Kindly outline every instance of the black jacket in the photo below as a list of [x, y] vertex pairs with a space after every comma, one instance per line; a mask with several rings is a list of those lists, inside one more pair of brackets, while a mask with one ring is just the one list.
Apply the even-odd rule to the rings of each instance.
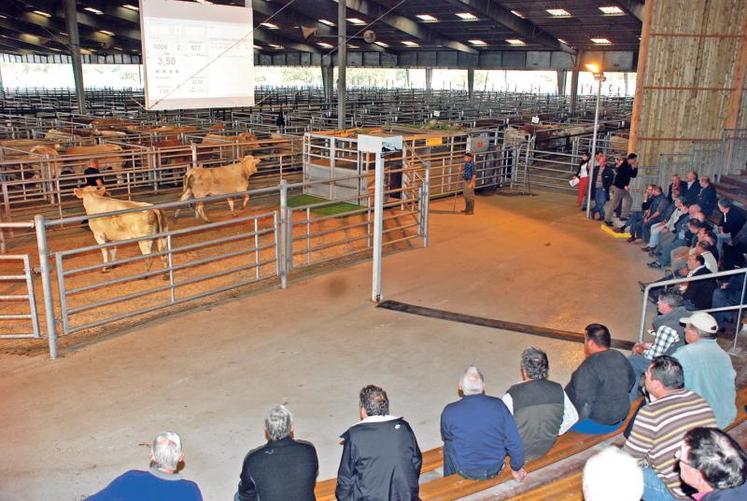
[[[670, 183], [668, 189], [667, 197], [670, 202], [674, 202], [674, 198], [672, 194], [673, 190], [673, 185], [674, 184]], [[681, 180], [680, 179], [679, 186], [679, 190], [680, 198], [684, 193], [684, 191], [686, 187], [686, 182]]]
[[697, 198], [697, 203], [703, 212], [707, 217], [711, 215], [716, 207], [717, 201], [717, 193], [715, 188], [713, 184], [708, 184], [707, 188], [701, 188]]
[[[613, 168], [606, 164], [601, 170], [602, 180], [602, 186], [609, 196], [609, 190], [612, 185], [615, 174]], [[592, 187], [596, 188], [596, 183], [600, 168], [596, 165], [593, 170], [592, 177]]]
[[629, 392], [635, 381], [635, 374], [626, 357], [616, 350], [610, 349], [588, 356], [573, 373], [570, 381], [564, 390], [578, 411], [579, 420], [589, 418], [598, 423], [610, 425], [618, 423], [625, 419], [629, 410], [630, 404]]
[[[711, 309], [713, 293], [718, 285], [716, 279], [706, 279], [689, 282], [683, 295], [683, 299], [688, 300], [694, 305], [694, 310]], [[697, 276], [706, 275], [712, 273], [704, 266], [694, 273], [693, 276]]]
[[745, 224], [745, 212], [738, 207], [732, 206], [729, 211], [728, 215], [721, 213], [721, 217], [718, 225], [723, 228], [724, 233], [729, 234], [733, 240], [743, 227]]
[[631, 179], [636, 177], [639, 169], [631, 167], [626, 158], [617, 169], [616, 172], [613, 183], [614, 186], [620, 189], [623, 189], [630, 184]]
[[369, 422], [361, 422], [348, 429], [342, 436], [345, 442], [337, 477], [336, 497], [338, 501], [415, 501], [419, 499], [419, 487], [418, 482], [422, 464], [422, 456], [414, 434], [409, 424], [403, 418], [393, 418], [385, 421]]
[[575, 177], [579, 177], [581, 172], [581, 168], [586, 164], [587, 164], [587, 175], [589, 174], [589, 170], [591, 167], [592, 163], [590, 159], [589, 161], [580, 161], [577, 167], [577, 169], [575, 173]]
[[513, 404], [513, 415], [522, 443], [526, 459], [533, 459], [543, 456], [553, 445], [557, 439], [563, 419], [565, 398], [562, 385], [545, 379], [528, 381], [517, 384], [508, 389], [507, 393], [511, 396]]
[[315, 501], [314, 491], [318, 470], [318, 461], [316, 451], [312, 444], [287, 437], [277, 441], [272, 441], [249, 452], [244, 459], [237, 495], [239, 501]]
[[682, 190], [682, 196], [684, 199], [686, 205], [689, 206], [697, 203], [701, 187], [697, 178], [689, 188], [688, 187], [686, 182]]

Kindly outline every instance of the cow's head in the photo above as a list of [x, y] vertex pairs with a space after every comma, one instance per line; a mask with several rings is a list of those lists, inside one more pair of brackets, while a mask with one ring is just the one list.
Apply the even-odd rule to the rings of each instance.
[[72, 191], [77, 198], [82, 199], [87, 195], [93, 195], [104, 196], [106, 192], [106, 188], [102, 187], [87, 186], [83, 188], [76, 188]]
[[241, 160], [242, 170], [247, 178], [258, 172], [258, 164], [260, 163], [260, 159], [255, 157], [251, 155], [247, 155]]

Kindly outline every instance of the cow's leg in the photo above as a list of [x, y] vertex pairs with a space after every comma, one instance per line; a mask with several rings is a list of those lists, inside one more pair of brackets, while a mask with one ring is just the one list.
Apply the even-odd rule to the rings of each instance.
[[[180, 198], [180, 201], [185, 201], [191, 198], [192, 196], [192, 190], [188, 187], [183, 193]], [[174, 219], [178, 218], [178, 216], [181, 210], [181, 206], [180, 208], [177, 208], [174, 214]]]
[[[153, 244], [153, 240], [142, 240], [137, 243], [143, 256], [150, 256], [152, 252]], [[146, 272], [149, 272], [151, 270], [153, 258], [149, 257], [145, 261]]]
[[[116, 261], [117, 247], [113, 246], [115, 247], [111, 247], [109, 252], [110, 256], [110, 262]], [[114, 264], [109, 268], [113, 269], [117, 267], [119, 265], [115, 264]]]
[[242, 208], [245, 210], [249, 202], [249, 198], [250, 198], [248, 194], [245, 194], [243, 201]]
[[236, 215], [235, 211], [235, 207], [233, 198], [228, 198], [227, 200], [232, 217]]
[[[109, 249], [105, 247], [100, 248], [102, 256], [103, 264], [105, 265], [101, 270], [102, 273], [105, 273], [109, 271], [109, 268], [106, 266], [109, 261]], [[94, 238], [99, 245], [107, 243], [106, 237], [103, 234], [94, 232]]]
[[206, 215], [204, 208], [204, 203], [199, 201], [196, 205], [196, 212], [197, 216], [205, 222], [207, 223], [211, 222]]

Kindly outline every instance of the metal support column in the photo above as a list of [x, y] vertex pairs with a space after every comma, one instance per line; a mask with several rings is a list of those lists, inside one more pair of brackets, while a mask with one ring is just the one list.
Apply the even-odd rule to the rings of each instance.
[[375, 172], [374, 203], [374, 224], [373, 247], [372, 297], [372, 301], [377, 303], [382, 300], [381, 285], [381, 270], [383, 235], [383, 210], [384, 188], [384, 164], [382, 152], [375, 153]]
[[557, 93], [559, 96], [563, 96], [566, 94], [566, 90], [567, 70], [556, 70], [557, 80]]
[[425, 89], [429, 94], [432, 90], [433, 68], [425, 68]]
[[570, 97], [570, 112], [573, 116], [576, 112], [577, 104], [578, 88], [579, 70], [575, 68], [572, 72], [571, 82]]
[[470, 99], [472, 99], [474, 91], [474, 85], [475, 69], [473, 68], [468, 68], [467, 72], [467, 83], [468, 95]]
[[329, 64], [325, 64], [323, 59], [321, 67], [322, 77], [323, 91], [324, 95], [325, 103], [331, 104], [332, 100], [333, 68]]
[[78, 111], [82, 114], [86, 113], [85, 93], [84, 86], [82, 68], [82, 60], [80, 50], [80, 44], [77, 17], [76, 0], [65, 0], [65, 18], [70, 44], [69, 43], [77, 99], [78, 103]]
[[347, 22], [346, 17], [346, 1], [338, 1], [338, 69], [337, 92], [338, 116], [338, 129], [345, 129], [346, 107], [346, 71], [347, 61], [346, 26]]

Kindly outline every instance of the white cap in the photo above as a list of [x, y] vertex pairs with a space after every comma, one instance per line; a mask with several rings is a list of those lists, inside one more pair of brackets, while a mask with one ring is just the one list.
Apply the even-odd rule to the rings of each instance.
[[708, 333], [715, 334], [718, 330], [718, 324], [713, 316], [705, 312], [697, 312], [689, 317], [680, 318], [680, 322], [684, 324], [688, 324], [700, 330]]

